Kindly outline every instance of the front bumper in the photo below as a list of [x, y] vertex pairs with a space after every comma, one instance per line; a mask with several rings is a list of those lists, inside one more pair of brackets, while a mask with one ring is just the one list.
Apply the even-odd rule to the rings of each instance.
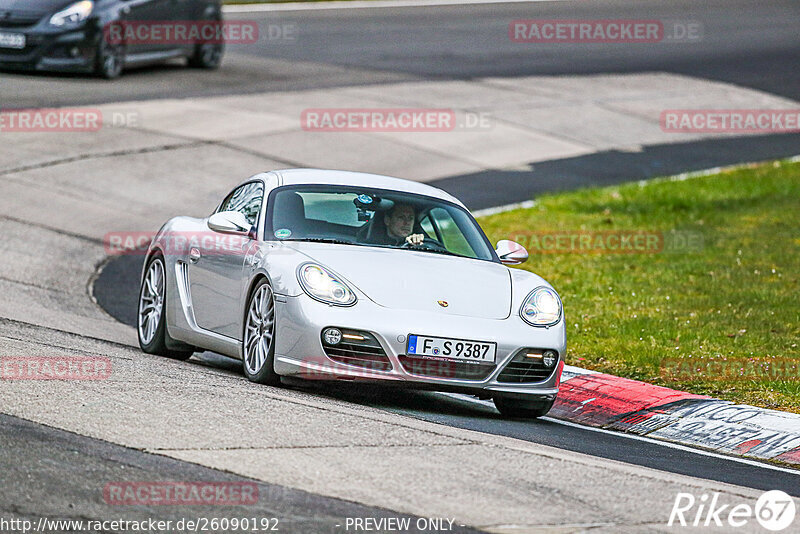
[[[530, 327], [515, 313], [502, 320], [481, 319], [442, 313], [386, 309], [366, 299], [360, 299], [354, 306], [345, 308], [327, 305], [305, 296], [276, 296], [277, 325], [276, 336], [275, 369], [278, 374], [308, 379], [383, 382], [409, 387], [490, 394], [526, 395], [553, 398], [557, 393], [566, 347], [564, 320], [549, 328]], [[401, 360], [406, 351], [406, 339], [409, 334], [424, 335], [482, 341], [493, 341], [497, 343], [496, 366], [484, 379], [470, 379], [424, 376], [410, 372]], [[377, 339], [391, 364], [391, 370], [378, 370], [340, 363], [327, 356], [321, 338], [322, 329], [332, 326], [370, 333]], [[512, 383], [497, 380], [510, 360], [523, 348], [550, 349], [559, 353], [559, 360], [550, 376], [538, 382]]]
[[23, 49], [0, 48], [0, 67], [8, 69], [50, 71], [73, 72], [93, 72], [95, 62], [97, 38], [96, 32], [88, 28], [55, 32], [36, 29], [17, 29], [0, 27], [0, 31], [10, 33], [18, 33], [26, 35], [26, 45]]

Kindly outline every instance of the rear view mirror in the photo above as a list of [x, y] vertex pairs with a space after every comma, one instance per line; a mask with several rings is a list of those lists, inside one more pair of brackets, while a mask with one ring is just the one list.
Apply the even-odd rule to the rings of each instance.
[[248, 235], [252, 232], [253, 226], [242, 213], [234, 211], [225, 211], [216, 213], [210, 216], [207, 222], [208, 227], [213, 231], [226, 234], [244, 235]]
[[501, 262], [506, 265], [517, 265], [523, 263], [528, 260], [529, 256], [527, 250], [521, 245], [513, 241], [507, 240], [502, 240], [497, 243], [496, 252]]

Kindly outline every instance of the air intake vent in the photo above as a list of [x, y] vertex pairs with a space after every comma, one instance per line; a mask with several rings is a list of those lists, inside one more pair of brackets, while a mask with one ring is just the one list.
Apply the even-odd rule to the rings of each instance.
[[448, 360], [440, 360], [425, 358], [421, 358], [404, 355], [399, 358], [402, 365], [406, 372], [414, 375], [438, 378], [458, 379], [467, 380], [483, 380], [493, 372], [496, 366], [493, 364], [488, 365]]
[[[520, 350], [503, 369], [497, 378], [497, 382], [516, 383], [525, 383], [540, 382], [550, 377], [556, 368], [558, 360], [558, 355], [555, 351], [529, 348]], [[551, 366], [544, 364], [552, 362]]]
[[390, 371], [393, 367], [381, 345], [373, 335], [367, 332], [332, 327], [323, 329], [322, 340], [323, 349], [328, 357], [336, 362], [377, 371]]

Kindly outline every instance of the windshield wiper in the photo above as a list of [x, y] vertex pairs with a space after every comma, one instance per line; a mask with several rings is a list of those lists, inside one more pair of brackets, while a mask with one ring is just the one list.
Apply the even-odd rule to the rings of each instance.
[[419, 246], [415, 247], [411, 247], [406, 250], [413, 250], [418, 251], [429, 252], [439, 254], [455, 256], [456, 257], [469, 258], [469, 257], [446, 250], [434, 248], [426, 248], [423, 246]]

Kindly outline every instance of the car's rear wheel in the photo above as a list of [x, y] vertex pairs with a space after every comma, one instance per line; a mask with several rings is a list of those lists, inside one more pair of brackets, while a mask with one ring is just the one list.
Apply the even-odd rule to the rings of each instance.
[[164, 259], [159, 255], [155, 255], [149, 261], [147, 265], [140, 290], [137, 323], [139, 345], [144, 352], [183, 360], [188, 359], [193, 353], [189, 351], [178, 351], [167, 348], [166, 313], [166, 273]]
[[275, 304], [272, 289], [267, 280], [263, 279], [257, 283], [250, 296], [246, 310], [242, 345], [243, 365], [244, 374], [250, 381], [270, 385], [280, 385], [280, 378], [274, 370], [275, 336]]
[[122, 73], [124, 62], [124, 49], [122, 45], [109, 43], [104, 37], [100, 37], [97, 47], [95, 63], [95, 74], [106, 79], [114, 79], [119, 77]]
[[549, 400], [537, 399], [539, 400], [525, 400], [500, 396], [496, 396], [492, 398], [496, 407], [501, 414], [507, 417], [531, 419], [541, 417], [547, 414], [555, 402], [555, 399]]

